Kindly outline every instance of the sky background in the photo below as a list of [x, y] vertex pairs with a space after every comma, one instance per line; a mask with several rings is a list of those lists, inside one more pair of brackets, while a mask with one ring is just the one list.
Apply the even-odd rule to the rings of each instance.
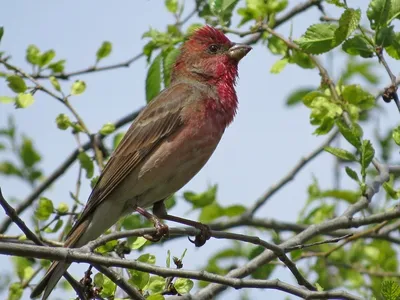
[[[240, 62], [237, 92], [240, 103], [238, 113], [234, 122], [227, 130], [218, 148], [206, 166], [183, 190], [202, 192], [210, 185], [218, 183], [218, 199], [222, 205], [243, 204], [250, 206], [273, 184], [282, 178], [303, 155], [307, 155], [327, 138], [312, 135], [314, 129], [309, 123], [309, 111], [306, 107], [287, 108], [284, 103], [288, 94], [295, 88], [316, 86], [320, 81], [317, 70], [306, 70], [290, 65], [279, 75], [270, 74], [268, 70], [279, 57], [271, 55], [265, 45], [258, 45]], [[0, 26], [4, 26], [5, 31], [0, 50], [12, 54], [11, 63], [29, 71], [28, 65], [25, 61], [25, 52], [28, 44], [35, 44], [42, 50], [55, 49], [57, 59], [67, 59], [66, 72], [73, 71], [91, 66], [95, 61], [95, 53], [103, 41], [107, 40], [113, 43], [113, 53], [99, 64], [106, 65], [124, 61], [140, 53], [146, 41], [140, 36], [151, 27], [162, 30], [175, 19], [164, 8], [164, 1], [149, 0], [143, 1], [83, 1], [37, 1], [21, 0], [2, 3], [0, 14]], [[144, 81], [148, 66], [144, 58], [127, 68], [75, 77], [87, 81], [86, 93], [71, 99], [72, 104], [85, 121], [92, 133], [99, 130], [104, 123], [113, 121], [145, 105]], [[39, 92], [35, 96], [36, 102], [27, 109], [15, 110], [12, 105], [0, 105], [0, 128], [6, 126], [8, 116], [14, 116], [19, 131], [34, 139], [36, 147], [43, 156], [41, 166], [47, 175], [52, 172], [77, 145], [69, 131], [61, 131], [56, 127], [55, 118], [60, 113], [70, 114], [58, 101]], [[314, 174], [318, 179], [321, 188], [331, 188], [333, 183], [332, 172], [333, 162], [331, 155], [324, 153], [309, 165], [285, 188], [281, 190], [260, 209], [256, 216], [294, 222], [307, 197], [306, 192]], [[168, 248], [177, 257], [186, 246], [188, 250], [183, 266], [189, 269], [200, 268], [206, 264], [208, 255], [230, 243], [210, 239], [205, 246], [197, 249], [184, 238], [149, 250], [157, 255], [157, 263], [163, 267]], [[69, 192], [75, 189], [77, 166], [75, 163], [44, 195], [56, 202], [70, 202]], [[15, 179], [0, 177], [0, 185], [6, 198], [15, 197], [23, 200], [30, 191], [29, 187]], [[299, 37], [309, 25], [319, 22], [320, 13], [315, 7], [293, 20], [293, 37]], [[398, 114], [393, 104], [384, 106], [386, 117], [381, 128], [392, 128], [397, 125]], [[287, 296], [280, 291], [250, 291], [251, 299], [283, 299]], [[345, 65], [343, 57], [339, 56], [328, 65], [335, 76]], [[270, 277], [293, 282], [293, 278], [288, 270], [280, 269]], [[188, 212], [189, 206], [181, 200], [171, 213], [179, 215]], [[90, 192], [89, 182], [84, 179], [80, 198], [84, 201]], [[0, 80], [0, 95], [13, 95], [4, 82]], [[348, 1], [350, 6], [361, 6], [364, 15], [367, 1]], [[83, 267], [75, 264], [70, 270], [76, 277], [81, 276]], [[381, 87], [390, 83], [381, 67], [376, 70], [382, 76]], [[6, 257], [0, 257], [2, 269], [11, 268], [10, 260]], [[290, 26], [290, 22], [277, 30], [285, 36], [289, 36]], [[238, 291], [229, 290], [223, 294], [239, 300]], [[338, 17], [341, 12], [329, 6], [329, 15]], [[192, 1], [186, 1], [185, 17], [193, 7]], [[59, 290], [53, 294], [54, 299], [66, 299]], [[366, 137], [373, 137], [370, 130], [375, 124], [366, 128]], [[68, 91], [71, 82], [62, 82], [63, 89]], [[301, 2], [288, 0], [290, 8]], [[398, 70], [399, 65], [391, 61], [392, 69]], [[353, 187], [347, 180], [343, 180], [344, 187]], [[236, 15], [233, 22], [235, 27], [239, 20]], [[230, 36], [232, 40], [241, 42], [238, 37]], [[19, 233], [16, 228], [9, 232]], [[31, 212], [22, 215], [27, 218]], [[29, 299], [26, 293], [22, 299]], [[237, 6], [244, 6], [244, 1]], [[5, 297], [4, 291], [0, 297]]]

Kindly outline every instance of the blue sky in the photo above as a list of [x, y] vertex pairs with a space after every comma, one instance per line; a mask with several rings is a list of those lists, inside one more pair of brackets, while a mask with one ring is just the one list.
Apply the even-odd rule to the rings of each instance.
[[[217, 150], [206, 166], [183, 190], [204, 191], [209, 185], [218, 183], [218, 199], [224, 205], [241, 203], [249, 206], [273, 184], [286, 174], [299, 159], [310, 152], [326, 139], [312, 135], [314, 129], [309, 123], [309, 111], [304, 106], [288, 110], [283, 103], [290, 91], [298, 87], [312, 87], [317, 85], [320, 79], [317, 70], [306, 70], [290, 65], [279, 75], [270, 74], [269, 70], [278, 57], [274, 56], [262, 45], [258, 45], [240, 62], [237, 92], [240, 104], [236, 120], [227, 130]], [[145, 41], [140, 36], [151, 27], [162, 30], [175, 19], [167, 12], [162, 1], [120, 1], [112, 3], [108, 1], [36, 1], [22, 0], [3, 3], [0, 13], [0, 26], [4, 26], [5, 32], [0, 49], [12, 55], [11, 63], [27, 70], [28, 66], [24, 59], [28, 44], [35, 44], [42, 50], [55, 49], [57, 59], [67, 59], [66, 71], [72, 71], [93, 65], [97, 48], [105, 39], [113, 43], [112, 55], [99, 64], [106, 65], [126, 60], [141, 52]], [[144, 58], [127, 68], [75, 77], [86, 81], [87, 89], [84, 94], [71, 99], [72, 104], [83, 118], [91, 131], [98, 131], [104, 123], [116, 120], [130, 112], [136, 110], [145, 104], [144, 81], [148, 67]], [[38, 91], [35, 103], [27, 109], [15, 110], [12, 105], [0, 105], [0, 127], [6, 125], [8, 115], [13, 115], [19, 130], [34, 139], [35, 145], [44, 158], [41, 164], [47, 175], [53, 171], [76, 146], [73, 136], [67, 132], [61, 132], [56, 126], [54, 120], [59, 113], [69, 113], [60, 103]], [[279, 191], [256, 215], [261, 218], [273, 218], [295, 222], [307, 196], [306, 191], [313, 175], [317, 176], [321, 187], [328, 188], [332, 186], [332, 160], [330, 154], [323, 154], [308, 166], [283, 190]], [[163, 266], [167, 250], [178, 256], [185, 247], [189, 249], [185, 261], [185, 268], [199, 268], [206, 264], [206, 259], [210, 254], [223, 246], [220, 241], [212, 240], [200, 249], [195, 249], [185, 238], [151, 250], [157, 254], [158, 263]], [[57, 202], [70, 201], [69, 192], [75, 188], [77, 169], [76, 164], [43, 195]], [[16, 180], [0, 176], [0, 183], [5, 197], [14, 197], [22, 199], [29, 193], [30, 188]], [[305, 14], [293, 20], [293, 37], [299, 37], [309, 25], [319, 22], [320, 12], [314, 7]], [[252, 299], [284, 299], [284, 293], [271, 291], [252, 291]], [[385, 106], [387, 117], [384, 128], [397, 126], [398, 115], [394, 105]], [[271, 276], [292, 282], [292, 277], [287, 270], [282, 269]], [[172, 213], [177, 214], [187, 213], [189, 206], [181, 200]], [[334, 74], [338, 74], [345, 62], [341, 57], [333, 61]], [[83, 201], [91, 191], [88, 181], [83, 181], [81, 196]], [[0, 95], [13, 95], [4, 82], [0, 82]], [[288, 37], [290, 23], [277, 30]], [[383, 86], [389, 83], [387, 76], [379, 67]], [[83, 268], [74, 266], [70, 269], [77, 276], [81, 275]], [[3, 266], [10, 266], [8, 257], [0, 257]], [[192, 2], [188, 1], [184, 16], [191, 11]], [[62, 82], [63, 89], [68, 90], [71, 82]], [[239, 299], [236, 291], [229, 291], [234, 299]], [[333, 16], [339, 16], [337, 9], [328, 12]], [[349, 5], [359, 6], [358, 1], [349, 1]], [[289, 1], [291, 7], [301, 1]], [[240, 41], [238, 37], [230, 36], [233, 41]], [[346, 180], [344, 186], [352, 187]], [[64, 297], [58, 292], [54, 296]], [[23, 216], [28, 217], [31, 211]], [[28, 299], [27, 293], [23, 299]]]

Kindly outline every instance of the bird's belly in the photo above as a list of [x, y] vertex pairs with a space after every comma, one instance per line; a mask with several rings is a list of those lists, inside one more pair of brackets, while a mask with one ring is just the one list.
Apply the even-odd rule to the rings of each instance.
[[150, 206], [156, 202], [164, 199], [179, 190], [199, 172], [211, 156], [219, 142], [223, 132], [218, 131], [209, 124], [195, 128], [189, 126], [184, 128], [161, 143], [145, 160], [140, 166], [125, 179], [121, 186], [121, 192], [126, 195], [132, 195], [128, 200], [133, 202], [127, 204], [133, 207], [137, 206], [145, 208]]

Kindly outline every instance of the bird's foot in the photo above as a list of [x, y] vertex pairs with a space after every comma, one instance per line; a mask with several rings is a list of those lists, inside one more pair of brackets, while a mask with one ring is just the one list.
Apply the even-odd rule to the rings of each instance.
[[153, 234], [147, 234], [143, 237], [152, 242], [156, 242], [160, 241], [163, 236], [167, 236], [169, 232], [169, 227], [165, 224], [164, 224], [157, 218], [155, 218], [154, 222], [154, 226], [156, 230], [157, 231]]
[[200, 234], [196, 235], [194, 240], [193, 240], [189, 237], [188, 236], [189, 241], [193, 243], [196, 247], [200, 247], [204, 245], [206, 242], [206, 241], [210, 239], [211, 235], [211, 230], [209, 226], [205, 224], [201, 223], [197, 223], [197, 225], [194, 225], [192, 226], [200, 230]]
[[157, 231], [153, 234], [145, 234], [143, 237], [152, 242], [158, 242], [163, 236], [168, 235], [169, 231], [169, 227], [165, 224], [164, 225], [158, 217], [139, 207], [137, 207], [136, 210], [137, 212], [149, 220], [153, 223], [156, 230]]

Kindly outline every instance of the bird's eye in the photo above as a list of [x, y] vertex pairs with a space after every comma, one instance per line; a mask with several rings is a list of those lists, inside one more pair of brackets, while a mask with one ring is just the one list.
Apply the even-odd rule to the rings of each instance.
[[213, 45], [210, 45], [208, 49], [210, 53], [217, 53], [220, 48], [220, 46], [215, 44], [211, 44]]

